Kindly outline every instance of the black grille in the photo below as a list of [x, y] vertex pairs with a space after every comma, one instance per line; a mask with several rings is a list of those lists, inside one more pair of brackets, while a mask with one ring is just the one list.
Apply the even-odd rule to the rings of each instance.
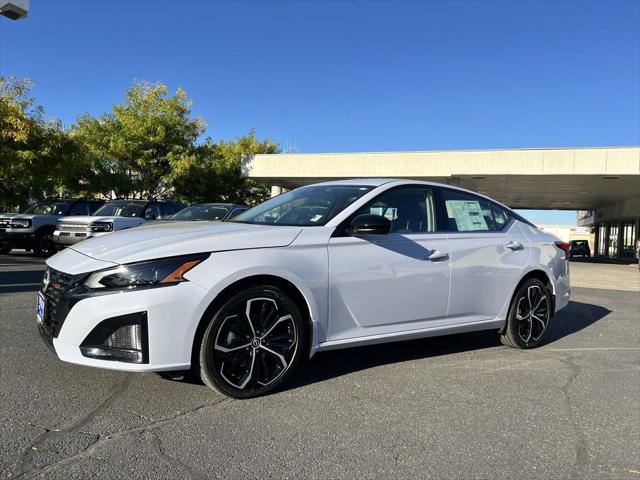
[[[43, 279], [42, 292], [45, 298], [45, 314], [42, 325], [54, 339], [57, 337], [61, 327], [72, 305], [70, 297], [74, 290], [81, 282], [84, 276], [72, 276], [49, 268], [45, 274], [45, 278]], [[48, 274], [48, 282], [46, 281]]]

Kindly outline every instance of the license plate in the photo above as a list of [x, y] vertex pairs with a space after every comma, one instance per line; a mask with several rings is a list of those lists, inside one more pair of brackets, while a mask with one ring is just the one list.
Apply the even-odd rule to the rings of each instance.
[[42, 324], [44, 320], [45, 314], [45, 305], [46, 307], [45, 299], [42, 293], [38, 293], [37, 300], [37, 304], [36, 315], [38, 323]]

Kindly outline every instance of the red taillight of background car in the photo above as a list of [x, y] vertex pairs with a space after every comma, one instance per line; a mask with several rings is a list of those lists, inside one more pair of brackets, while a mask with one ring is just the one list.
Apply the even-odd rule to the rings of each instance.
[[557, 247], [565, 252], [566, 257], [567, 256], [569, 255], [571, 246], [570, 243], [560, 241], [556, 241], [555, 243], [556, 247]]

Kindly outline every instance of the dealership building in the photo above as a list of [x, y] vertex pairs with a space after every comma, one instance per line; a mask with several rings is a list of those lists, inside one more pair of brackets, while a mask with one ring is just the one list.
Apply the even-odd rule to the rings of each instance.
[[640, 227], [640, 147], [603, 147], [599, 148], [569, 148], [397, 152], [330, 153], [257, 155], [244, 157], [243, 168], [245, 175], [271, 185], [272, 196], [289, 189], [322, 181], [352, 178], [382, 177], [426, 180], [464, 187], [487, 195], [515, 209], [557, 209], [578, 211], [578, 225], [592, 228], [595, 235], [595, 256], [631, 260], [635, 255], [634, 248]]

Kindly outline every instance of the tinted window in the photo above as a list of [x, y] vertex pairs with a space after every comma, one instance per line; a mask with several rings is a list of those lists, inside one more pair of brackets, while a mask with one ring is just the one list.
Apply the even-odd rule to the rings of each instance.
[[159, 219], [163, 218], [163, 215], [159, 205], [157, 204], [150, 204], [145, 211], [144, 216], [147, 219]]
[[100, 207], [104, 205], [104, 202], [99, 201], [101, 202], [92, 201], [94, 202], [89, 202], [90, 210], [90, 214], [93, 215]]
[[257, 224], [266, 224], [304, 226], [312, 226], [323, 225], [349, 205], [373, 188], [369, 186], [339, 185], [316, 185], [312, 186], [299, 188], [273, 198], [237, 216], [230, 221]]
[[497, 205], [492, 204], [492, 209], [495, 222], [497, 230], [501, 230], [508, 222], [510, 217], [507, 211], [503, 208]]
[[430, 188], [417, 186], [415, 187], [405, 187], [392, 189], [383, 193], [359, 210], [354, 216], [365, 214], [372, 214], [384, 216], [392, 222], [391, 232], [400, 233], [422, 233], [435, 231], [435, 218], [432, 193]]
[[95, 216], [110, 216], [133, 217], [142, 217], [144, 210], [145, 202], [119, 201], [114, 201], [105, 204], [94, 213]]
[[170, 219], [174, 220], [193, 221], [200, 220], [222, 220], [229, 210], [224, 207], [219, 206], [197, 205], [193, 205], [182, 210], [176, 214]]
[[76, 202], [72, 207], [69, 213], [69, 215], [88, 215], [90, 214], [90, 210], [89, 205], [87, 202]]
[[53, 201], [51, 202], [41, 202], [34, 205], [26, 209], [23, 213], [29, 214], [42, 215], [62, 215], [66, 213], [71, 205], [71, 201]]
[[442, 189], [442, 199], [444, 203], [448, 231], [467, 232], [487, 232], [496, 230], [492, 211], [490, 203], [478, 197], [453, 190]]

